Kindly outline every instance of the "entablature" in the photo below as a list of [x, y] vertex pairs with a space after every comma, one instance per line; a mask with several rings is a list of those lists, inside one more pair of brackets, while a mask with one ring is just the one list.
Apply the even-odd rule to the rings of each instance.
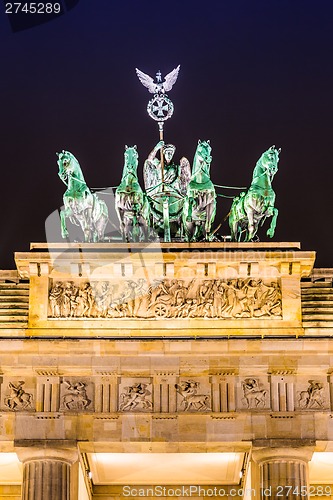
[[302, 252], [298, 243], [171, 243], [152, 243], [82, 244], [32, 244], [30, 253], [16, 253], [15, 258], [20, 277], [30, 279], [30, 291], [28, 325], [31, 335], [51, 335], [57, 330], [59, 335], [76, 337], [100, 335], [107, 337], [172, 337], [238, 336], [303, 335], [300, 284], [301, 278], [309, 276], [314, 264], [315, 252]]

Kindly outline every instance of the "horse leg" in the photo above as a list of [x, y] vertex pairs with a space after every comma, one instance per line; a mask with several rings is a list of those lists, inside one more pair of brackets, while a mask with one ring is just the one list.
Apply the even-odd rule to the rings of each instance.
[[24, 401], [23, 399], [23, 403], [22, 408], [24, 409], [29, 407], [30, 405], [31, 407], [31, 395], [29, 394], [27, 398]]
[[229, 225], [231, 233], [231, 240], [234, 241], [239, 241], [238, 232], [238, 223], [237, 219], [230, 215], [229, 220]]
[[107, 216], [106, 218], [103, 214], [95, 224], [97, 241], [99, 241], [99, 242], [104, 240], [105, 229], [107, 224]]
[[148, 225], [146, 220], [144, 216], [139, 217], [139, 218], [137, 222], [139, 225], [140, 230], [139, 233], [139, 241], [147, 241], [148, 239]]
[[65, 208], [64, 208], [60, 211], [61, 227], [61, 232], [62, 238], [67, 238], [69, 235], [66, 224], [66, 218], [69, 216], [70, 212], [70, 211]]
[[185, 229], [186, 241], [189, 242], [193, 241], [196, 231], [196, 226], [194, 222], [193, 221], [191, 222], [186, 222]]
[[87, 234], [87, 239], [84, 241], [90, 242], [94, 242], [95, 240], [95, 233], [93, 225], [93, 216], [92, 218], [93, 213], [92, 209], [87, 209], [85, 212], [86, 229], [85, 234], [86, 236]]
[[149, 223], [150, 215], [149, 204], [147, 199], [144, 194], [143, 196], [140, 205], [137, 210], [137, 222], [139, 230], [138, 233], [138, 237], [139, 241], [148, 241], [150, 231], [149, 230]]
[[123, 242], [127, 242], [126, 233], [125, 215], [124, 210], [120, 209], [122, 208], [117, 208], [116, 211], [118, 216], [119, 222], [120, 231], [122, 238]]
[[[126, 216], [123, 221], [123, 241], [125, 242], [129, 242], [132, 240], [133, 232], [133, 220], [131, 220]], [[132, 226], [132, 230], [131, 232], [131, 228]]]
[[69, 410], [71, 409], [70, 404], [74, 402], [74, 400], [72, 397], [70, 400], [66, 399], [64, 401], [64, 406]]
[[107, 207], [104, 201], [98, 199], [98, 204], [99, 202], [98, 208], [99, 214], [95, 214], [95, 225], [96, 235], [97, 241], [103, 241], [108, 220], [108, 212]]
[[191, 222], [192, 220], [192, 213], [194, 201], [194, 199], [190, 197], [191, 198], [188, 198], [187, 206], [188, 210], [187, 211], [186, 220], [187, 222]]
[[83, 223], [83, 227], [82, 227], [84, 235], [84, 242], [90, 242], [90, 237], [91, 231], [88, 223], [86, 221]]
[[250, 207], [248, 207], [246, 212], [248, 220], [248, 231], [244, 241], [251, 241], [255, 234], [256, 230], [255, 231], [254, 218], [254, 213], [252, 208]]
[[190, 241], [189, 238], [189, 234], [188, 223], [187, 218], [188, 220], [189, 203], [189, 199], [187, 198], [186, 197], [184, 202], [181, 219], [182, 221], [182, 230], [184, 239], [186, 242]]
[[140, 242], [141, 240], [142, 231], [141, 222], [141, 218], [139, 214], [139, 212], [135, 212], [133, 216], [132, 223], [132, 232], [131, 241], [136, 242]]
[[215, 198], [211, 198], [213, 199], [208, 200], [208, 203], [206, 207], [206, 215], [205, 234], [205, 239], [209, 238], [209, 235], [211, 231], [211, 227], [215, 217], [215, 213], [216, 207], [215, 202]]
[[241, 233], [241, 231], [239, 231], [239, 219], [237, 216], [238, 211], [237, 210], [237, 205], [235, 199], [231, 207], [228, 219], [229, 226], [231, 234], [231, 241], [240, 241]]
[[269, 228], [267, 231], [267, 237], [268, 235], [271, 239], [274, 235], [276, 226], [276, 223], [278, 215], [278, 210], [277, 208], [273, 208], [273, 214], [271, 223]]

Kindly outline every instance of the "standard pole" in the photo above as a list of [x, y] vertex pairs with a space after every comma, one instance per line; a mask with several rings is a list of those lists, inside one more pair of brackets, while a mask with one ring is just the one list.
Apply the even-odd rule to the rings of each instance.
[[[163, 210], [164, 232], [164, 242], [171, 242], [170, 226], [169, 215], [169, 202], [167, 196], [163, 196]], [[161, 167], [161, 174], [162, 190], [162, 194], [165, 190], [164, 177], [164, 148], [162, 147], [160, 151]], [[158, 122], [159, 128], [160, 140], [162, 141], [164, 140], [163, 135], [163, 128], [164, 122]]]
[[[160, 151], [161, 172], [162, 191], [163, 193], [164, 189], [164, 148], [162, 147]], [[165, 140], [164, 139], [163, 128], [164, 123], [162, 122], [158, 122], [159, 130], [159, 136], [161, 141]]]

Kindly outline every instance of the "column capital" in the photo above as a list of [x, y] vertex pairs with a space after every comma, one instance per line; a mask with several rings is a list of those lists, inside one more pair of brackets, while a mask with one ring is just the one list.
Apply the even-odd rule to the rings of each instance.
[[23, 442], [26, 440], [21, 440], [15, 443], [15, 451], [20, 461], [24, 463], [36, 460], [54, 460], [68, 463], [70, 465], [77, 461], [79, 456], [76, 443], [72, 442], [65, 442], [61, 443], [57, 441], [53, 443], [49, 440], [44, 442], [38, 441], [32, 442], [34, 441]]
[[259, 464], [266, 462], [289, 461], [297, 461], [308, 462], [311, 460], [315, 447], [315, 442], [312, 440], [297, 440], [279, 439], [273, 440], [267, 439], [269, 440], [257, 440], [253, 442], [252, 457], [255, 462]]

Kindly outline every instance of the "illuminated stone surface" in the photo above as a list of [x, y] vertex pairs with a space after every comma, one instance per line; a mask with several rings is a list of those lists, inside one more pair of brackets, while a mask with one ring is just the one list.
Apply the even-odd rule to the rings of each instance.
[[[332, 451], [333, 380], [332, 375], [333, 345], [327, 337], [332, 334], [330, 303], [333, 273], [313, 271], [314, 253], [301, 251], [296, 243], [244, 244], [191, 244], [131, 245], [131, 253], [126, 245], [71, 244], [69, 249], [54, 244], [49, 253], [43, 245], [32, 245], [32, 252], [15, 254], [19, 274], [1, 272], [0, 297], [3, 312], [1, 324], [0, 452], [16, 452], [24, 464], [23, 499], [34, 499], [28, 485], [42, 471], [59, 490], [50, 499], [84, 499], [91, 486], [95, 498], [104, 500], [120, 496], [130, 469], [141, 485], [149, 483], [149, 470], [135, 466], [135, 454], [188, 453], [188, 462], [215, 453], [231, 453], [236, 459], [221, 469], [220, 481], [207, 473], [208, 481], [198, 481], [205, 488], [216, 485], [230, 492], [230, 488], [253, 487], [260, 494], [260, 487], [277, 487], [282, 482], [301, 487], [307, 485], [308, 461], [313, 451], [320, 455]], [[65, 316], [51, 317], [50, 293], [56, 282], [74, 284], [64, 289], [74, 304], [80, 293], [70, 294], [82, 283], [115, 283], [125, 291], [128, 280], [138, 283], [140, 279], [153, 283], [174, 281], [177, 290], [183, 290], [178, 281], [198, 284], [196, 299], [214, 303], [213, 293], [224, 283], [235, 288], [242, 305], [231, 317], [174, 317], [142, 318], [134, 315], [142, 297], [127, 297], [123, 302], [132, 314], [116, 317], [103, 316], [103, 299], [97, 316], [72, 315], [69, 307]], [[281, 315], [255, 317], [258, 288], [247, 280], [263, 281], [267, 294], [259, 297], [281, 301]], [[322, 485], [333, 490], [328, 464], [321, 474], [314, 468], [314, 484], [310, 475], [310, 487]], [[111, 476], [107, 453], [128, 455], [117, 477]], [[3, 482], [0, 476], [0, 498], [19, 498], [18, 485]], [[166, 466], [164, 478], [160, 468], [157, 477], [170, 487], [179, 485], [179, 478], [173, 483]], [[225, 294], [218, 303], [222, 312], [230, 305]], [[36, 495], [46, 495], [41, 483], [35, 484]], [[309, 275], [327, 280], [316, 283], [310, 280]], [[278, 293], [269, 288], [271, 282], [278, 283]], [[95, 299], [106, 292], [102, 286]], [[253, 288], [245, 293], [246, 282]], [[75, 452], [82, 464], [75, 463]], [[180, 311], [185, 304], [179, 300]]]

